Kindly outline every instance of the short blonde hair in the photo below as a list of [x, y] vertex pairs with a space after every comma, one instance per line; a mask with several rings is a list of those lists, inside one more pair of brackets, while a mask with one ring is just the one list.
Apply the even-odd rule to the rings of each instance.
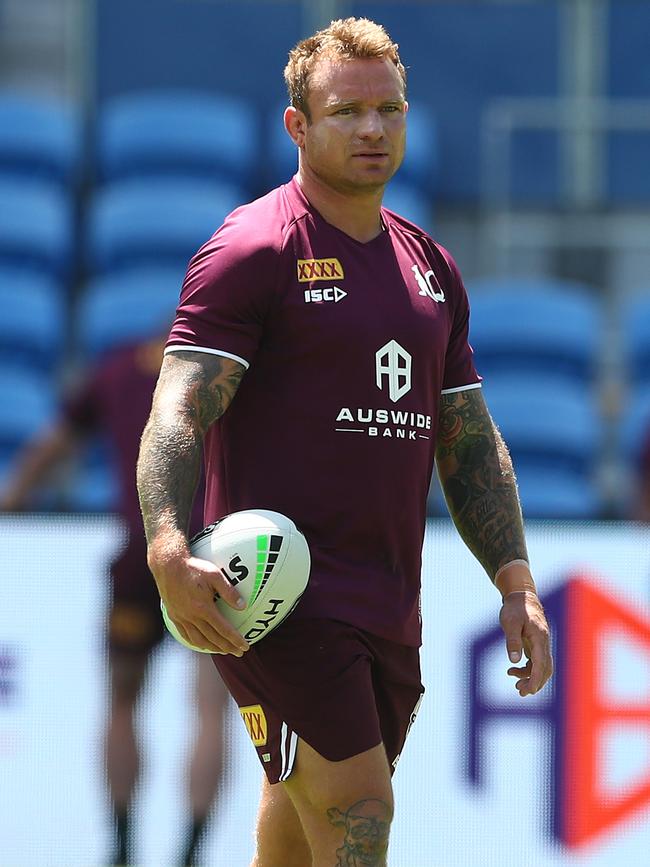
[[290, 51], [288, 62], [283, 73], [291, 104], [302, 112], [309, 118], [309, 110], [307, 102], [309, 77], [318, 59], [324, 56], [331, 56], [346, 59], [364, 59], [373, 58], [390, 60], [396, 66], [406, 90], [406, 71], [399, 56], [397, 43], [393, 42], [384, 27], [366, 18], [350, 18], [333, 20], [328, 27], [301, 41]]

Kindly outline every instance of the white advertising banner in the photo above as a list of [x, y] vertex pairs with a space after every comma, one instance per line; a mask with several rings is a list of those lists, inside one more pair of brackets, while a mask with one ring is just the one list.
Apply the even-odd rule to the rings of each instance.
[[[528, 535], [531, 562], [552, 623], [556, 666], [553, 686], [536, 697], [520, 699], [505, 672], [509, 665], [498, 623], [498, 596], [447, 520], [430, 522], [423, 553], [423, 678], [427, 691], [395, 775], [396, 809], [389, 860], [390, 867], [573, 867], [628, 867], [647, 863], [650, 849], [650, 533], [645, 527], [617, 524], [530, 524]], [[102, 737], [107, 705], [104, 629], [108, 594], [107, 564], [121, 543], [119, 524], [111, 518], [0, 516], [3, 556], [0, 565], [0, 864], [4, 867], [96, 867], [105, 864], [110, 847], [109, 811], [102, 760]], [[190, 698], [194, 680], [194, 655], [168, 641], [154, 660], [138, 716], [143, 758], [142, 779], [137, 793], [138, 863], [150, 867], [174, 865], [187, 812], [185, 769], [195, 724]], [[248, 867], [261, 772], [240, 717], [233, 708], [229, 726], [227, 776], [218, 798], [203, 854], [204, 864]]]

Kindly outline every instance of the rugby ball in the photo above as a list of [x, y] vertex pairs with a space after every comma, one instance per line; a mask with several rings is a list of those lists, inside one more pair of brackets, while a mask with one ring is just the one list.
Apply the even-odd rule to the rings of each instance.
[[[214, 563], [247, 603], [242, 611], [234, 610], [215, 594], [215, 603], [223, 616], [251, 645], [259, 641], [284, 621], [298, 603], [308, 583], [311, 561], [307, 541], [291, 519], [275, 511], [257, 509], [235, 512], [204, 528], [189, 542], [192, 556]], [[176, 640], [193, 650], [206, 653], [214, 652], [188, 643], [180, 634], [161, 601], [162, 614], [167, 629]]]

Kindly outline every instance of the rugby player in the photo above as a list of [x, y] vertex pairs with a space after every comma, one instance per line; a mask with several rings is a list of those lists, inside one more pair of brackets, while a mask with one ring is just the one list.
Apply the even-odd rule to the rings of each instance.
[[[16, 463], [0, 495], [0, 510], [15, 511], [28, 507], [32, 495], [44, 479], [98, 433], [105, 437], [115, 460], [119, 499], [117, 506], [128, 539], [111, 565], [111, 604], [108, 619], [108, 655], [110, 667], [111, 705], [106, 734], [106, 770], [114, 810], [116, 843], [111, 863], [123, 865], [133, 862], [136, 835], [131, 807], [140, 769], [140, 750], [135, 731], [135, 708], [152, 654], [166, 634], [160, 612], [160, 600], [147, 566], [146, 551], [135, 481], [135, 468], [142, 431], [150, 411], [152, 397], [162, 358], [164, 339], [158, 336], [140, 343], [116, 348], [96, 364], [64, 403], [57, 422], [40, 434], [17, 456]], [[195, 863], [222, 770], [223, 760], [222, 739], [228, 696], [209, 659], [199, 658], [195, 696], [200, 726], [190, 762], [189, 796], [192, 818], [185, 834], [178, 863], [185, 865]], [[201, 529], [203, 503], [197, 503], [192, 520], [193, 529]]]
[[[469, 303], [454, 259], [420, 228], [382, 207], [383, 189], [402, 161], [406, 135], [405, 71], [396, 47], [382, 27], [363, 18], [336, 21], [292, 49], [285, 72], [291, 103], [283, 118], [299, 155], [298, 173], [289, 183], [234, 211], [190, 262], [140, 452], [137, 481], [148, 542], [148, 560], [168, 612], [187, 641], [215, 650], [213, 659], [240, 708], [265, 773], [253, 867], [329, 867], [354, 864], [385, 865], [394, 806], [390, 779], [421, 698], [419, 593], [426, 499], [435, 459], [454, 525], [502, 595], [501, 620], [511, 661], [526, 663], [510, 669], [521, 696], [538, 693], [552, 672], [548, 627], [530, 570], [512, 463], [485, 405], [468, 340]], [[310, 586], [290, 619], [251, 648], [212, 605], [215, 591], [235, 607], [239, 596], [212, 564], [189, 556], [186, 524], [204, 449], [206, 470], [206, 522], [240, 509], [267, 508], [287, 514], [305, 533], [312, 550]], [[443, 574], [424, 576], [427, 581], [445, 581]], [[458, 587], [459, 603], [471, 587]]]

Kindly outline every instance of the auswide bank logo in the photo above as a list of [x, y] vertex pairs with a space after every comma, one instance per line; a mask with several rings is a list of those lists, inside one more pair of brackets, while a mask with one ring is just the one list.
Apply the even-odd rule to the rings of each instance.
[[[650, 620], [598, 588], [591, 577], [574, 573], [559, 588], [543, 598], [554, 639], [555, 670], [553, 688], [533, 699], [506, 701], [490, 696], [481, 673], [489, 654], [503, 645], [503, 634], [498, 627], [478, 636], [470, 645], [469, 737], [466, 772], [475, 787], [485, 787], [485, 771], [490, 759], [489, 738], [495, 724], [522, 719], [538, 721], [550, 734], [548, 779], [552, 806], [550, 834], [570, 849], [578, 849], [616, 830], [642, 809], [650, 807]], [[639, 744], [646, 761], [638, 762], [638, 749]], [[629, 676], [636, 663], [635, 675]]]

